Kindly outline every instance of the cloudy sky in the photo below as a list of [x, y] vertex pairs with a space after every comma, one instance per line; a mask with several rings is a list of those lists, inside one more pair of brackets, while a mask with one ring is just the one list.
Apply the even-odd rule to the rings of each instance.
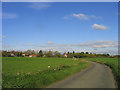
[[108, 3], [102, 2], [104, 3], [97, 2], [99, 3], [91, 2], [92, 3], [74, 2], [55, 2], [57, 3], [49, 2], [44, 3], [26, 2], [3, 2], [2, 12], [3, 16], [2, 30], [3, 36], [1, 36], [1, 37], [3, 41], [2, 46], [3, 46], [3, 50], [25, 50], [29, 49], [40, 50], [40, 49], [45, 50], [56, 50], [62, 52], [69, 51], [73, 51], [79, 52], [84, 51], [99, 53], [104, 53], [117, 54], [118, 28], [118, 3], [112, 2], [113, 3], [107, 2]]

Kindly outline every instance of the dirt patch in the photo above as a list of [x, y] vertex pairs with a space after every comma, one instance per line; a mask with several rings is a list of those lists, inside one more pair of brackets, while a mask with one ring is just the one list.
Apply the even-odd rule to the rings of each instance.
[[81, 60], [81, 62], [89, 62], [86, 60]]

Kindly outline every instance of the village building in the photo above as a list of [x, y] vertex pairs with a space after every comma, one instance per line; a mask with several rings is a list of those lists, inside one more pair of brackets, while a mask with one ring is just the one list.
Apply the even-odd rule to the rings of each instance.
[[13, 57], [16, 55], [13, 53], [11, 53], [10, 56]]
[[65, 53], [64, 54], [64, 55], [67, 59], [67, 54]]
[[37, 57], [37, 55], [29, 55], [29, 57]]
[[24, 57], [29, 55], [27, 53], [23, 53], [22, 56], [24, 56]]
[[46, 55], [43, 55], [43, 57], [46, 57]]

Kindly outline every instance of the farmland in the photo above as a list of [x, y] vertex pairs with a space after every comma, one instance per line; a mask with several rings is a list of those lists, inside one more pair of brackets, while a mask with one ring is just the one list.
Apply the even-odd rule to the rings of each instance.
[[68, 58], [40, 58], [18, 57], [3, 57], [2, 60], [2, 77], [3, 83], [2, 81], [3, 88], [42, 88], [50, 84], [59, 80], [61, 80], [77, 72], [82, 70], [83, 69], [87, 68], [90, 64], [88, 62], [84, 62], [80, 60], [75, 60]]
[[119, 66], [118, 68], [118, 63], [120, 63], [120, 60], [119, 62], [118, 58], [86, 58], [84, 59], [96, 62], [107, 65], [108, 66], [113, 70], [113, 73], [116, 79], [116, 80], [119, 84], [120, 86], [120, 82], [118, 82], [118, 80], [120, 76], [120, 70], [119, 72], [120, 68]]
[[3, 73], [2, 71], [3, 88], [42, 88], [48, 86], [48, 85], [63, 79], [69, 76], [86, 68], [91, 65], [90, 64], [90, 63], [83, 61], [85, 60], [92, 61], [100, 63], [107, 65], [111, 68], [112, 68], [114, 75], [115, 76], [117, 81], [120, 74], [120, 72], [118, 72], [119, 68], [118, 70], [118, 58], [96, 58], [83, 58], [76, 60], [75, 60], [72, 58], [49, 58], [31, 57], [33, 58], [25, 57], [3, 57], [2, 62], [2, 67]]

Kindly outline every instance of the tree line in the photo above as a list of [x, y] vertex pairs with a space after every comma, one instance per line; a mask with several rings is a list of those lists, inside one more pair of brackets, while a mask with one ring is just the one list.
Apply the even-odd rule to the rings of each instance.
[[100, 54], [85, 52], [76, 53], [75, 51], [71, 52], [67, 51], [69, 52], [61, 53], [57, 51], [44, 51], [40, 50], [39, 52], [35, 52], [34, 50], [20, 51], [13, 51], [15, 50], [11, 51], [7, 51], [3, 50], [2, 53], [2, 57], [29, 57], [31, 54], [31, 56], [34, 55], [36, 57], [60, 57], [65, 58], [63, 57], [70, 58], [76, 58], [91, 57], [112, 57], [108, 54]]

